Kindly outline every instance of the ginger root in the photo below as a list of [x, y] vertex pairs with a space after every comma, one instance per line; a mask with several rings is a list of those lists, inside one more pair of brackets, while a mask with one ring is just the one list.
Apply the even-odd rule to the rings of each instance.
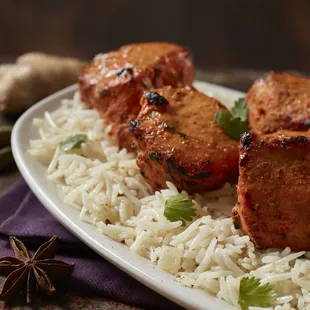
[[65, 87], [77, 82], [80, 70], [85, 63], [77, 59], [53, 56], [40, 53], [28, 53], [21, 56], [17, 59], [15, 64], [8, 64], [0, 65], [0, 113], [7, 115], [16, 115], [21, 113], [38, 101], [51, 94]]

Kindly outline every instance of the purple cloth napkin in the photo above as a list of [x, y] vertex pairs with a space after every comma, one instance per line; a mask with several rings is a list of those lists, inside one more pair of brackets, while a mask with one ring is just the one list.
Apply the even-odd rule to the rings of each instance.
[[37, 249], [37, 247], [54, 235], [59, 236], [59, 242], [58, 251], [56, 255], [59, 259], [69, 262], [75, 262], [76, 265], [71, 279], [67, 284], [67, 289], [81, 293], [87, 293], [92, 295], [105, 297], [125, 303], [148, 309], [182, 309], [180, 307], [145, 286], [123, 272], [87, 247], [61, 225], [43, 206], [37, 199], [23, 180], [20, 180], [5, 194], [0, 199], [0, 256], [13, 255], [8, 242], [8, 236], [14, 235], [22, 240], [31, 251]]

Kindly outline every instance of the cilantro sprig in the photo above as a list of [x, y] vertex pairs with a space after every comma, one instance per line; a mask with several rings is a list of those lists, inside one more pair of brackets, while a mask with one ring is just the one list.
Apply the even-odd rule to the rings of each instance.
[[261, 307], [266, 308], [271, 306], [271, 302], [277, 298], [277, 295], [274, 289], [274, 286], [267, 282], [265, 285], [260, 286], [260, 279], [253, 277], [250, 278], [246, 277], [240, 280], [239, 295], [238, 304], [241, 306], [242, 310], [247, 310], [251, 306]]
[[196, 210], [193, 208], [194, 204], [191, 200], [184, 198], [186, 197], [182, 194], [178, 194], [168, 198], [165, 202], [165, 206], [164, 215], [168, 220], [173, 222], [181, 220], [184, 227], [185, 223], [185, 219], [187, 221], [191, 221], [192, 217], [196, 216]]
[[248, 115], [246, 106], [246, 102], [244, 98], [240, 98], [234, 102], [234, 106], [230, 111], [233, 117], [235, 118], [239, 117], [242, 121], [247, 121], [247, 117]]
[[66, 152], [72, 149], [80, 148], [82, 143], [83, 143], [86, 141], [87, 137], [85, 134], [76, 134], [78, 135], [68, 137], [65, 141], [60, 143], [60, 149], [62, 152]]
[[217, 125], [223, 130], [226, 135], [235, 140], [239, 140], [241, 134], [249, 130], [247, 122], [247, 114], [246, 103], [244, 99], [240, 98], [234, 102], [234, 107], [230, 111], [226, 110], [216, 113], [214, 119]]

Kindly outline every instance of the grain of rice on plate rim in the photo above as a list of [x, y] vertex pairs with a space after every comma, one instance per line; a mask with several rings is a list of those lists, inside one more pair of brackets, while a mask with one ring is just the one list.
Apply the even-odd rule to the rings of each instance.
[[[96, 226], [99, 231], [120, 242], [124, 242], [132, 251], [149, 259], [161, 269], [176, 275], [176, 279], [185, 286], [200, 288], [238, 308], [239, 283], [244, 276], [254, 276], [261, 279], [261, 283], [272, 283], [275, 287], [278, 297], [273, 303], [273, 309], [310, 309], [310, 259], [310, 252], [291, 252], [290, 248], [280, 249], [256, 250], [249, 238], [234, 227], [231, 217], [231, 210], [236, 201], [235, 185], [226, 184], [221, 189], [202, 194], [197, 194], [192, 197], [198, 217], [184, 227], [181, 222], [170, 222], [164, 215], [165, 200], [178, 193], [174, 185], [168, 182], [168, 188], [152, 194], [137, 166], [134, 153], [129, 153], [124, 149], [119, 151], [109, 134], [111, 127], [106, 125], [95, 110], [89, 108], [80, 101], [80, 93], [76, 92], [73, 99], [62, 100], [59, 108], [51, 113], [45, 112], [43, 119], [34, 119], [33, 124], [38, 130], [39, 138], [30, 142], [29, 152], [47, 167], [47, 179], [55, 183], [65, 203], [79, 210], [81, 219]], [[87, 139], [80, 149], [64, 153], [60, 151], [59, 144], [72, 135], [86, 133]], [[221, 95], [214, 93], [214, 97], [221, 100]], [[188, 198], [186, 191], [181, 192]]]

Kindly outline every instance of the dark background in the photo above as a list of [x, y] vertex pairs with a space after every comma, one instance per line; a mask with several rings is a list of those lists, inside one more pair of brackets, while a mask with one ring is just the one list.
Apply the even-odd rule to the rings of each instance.
[[310, 1], [301, 1], [297, 0], [285, 1], [218, 0], [214, 1], [183, 0], [118, 0], [114, 1], [96, 0], [84, 0], [68, 1], [64, 0], [34, 1], [0, 0], [0, 58], [11, 59], [23, 53], [36, 50], [55, 54], [80, 57], [90, 60], [96, 53], [109, 51], [129, 42], [148, 41], [172, 41], [188, 47], [194, 55], [196, 64], [199, 69], [216, 68], [220, 69], [243, 68], [286, 70], [296, 70], [310, 73]]

